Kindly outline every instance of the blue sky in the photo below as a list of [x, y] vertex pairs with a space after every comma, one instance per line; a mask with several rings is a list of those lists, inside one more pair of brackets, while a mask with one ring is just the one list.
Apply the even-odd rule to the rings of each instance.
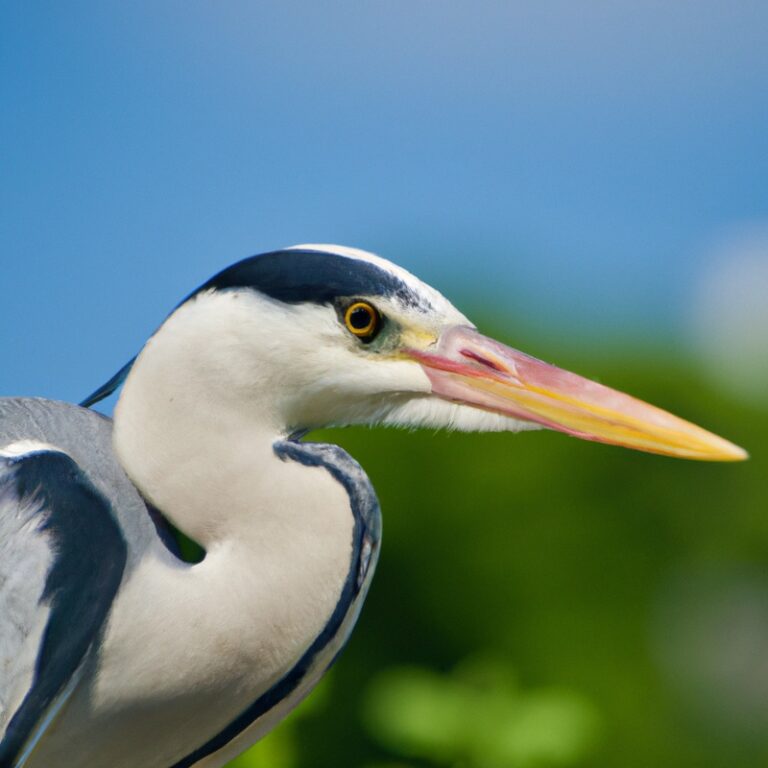
[[514, 340], [524, 340], [527, 329], [562, 328], [562, 339], [628, 332], [662, 341], [679, 335], [690, 292], [712, 242], [768, 218], [768, 5], [764, 2], [630, 2], [393, 0], [389, 2], [153, 2], [4, 3], [0, 8], [0, 231], [3, 300], [0, 306], [0, 392], [78, 399], [130, 357], [176, 301], [220, 267], [252, 253], [300, 242], [338, 242], [367, 248], [400, 262], [465, 306], [482, 306], [515, 317]]

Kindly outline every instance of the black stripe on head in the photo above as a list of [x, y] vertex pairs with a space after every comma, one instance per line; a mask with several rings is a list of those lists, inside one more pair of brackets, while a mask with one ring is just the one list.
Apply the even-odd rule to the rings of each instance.
[[383, 296], [396, 298], [408, 307], [428, 306], [424, 298], [418, 295], [399, 278], [372, 263], [323, 251], [303, 249], [289, 249], [266, 253], [245, 259], [223, 270], [208, 281], [188, 298], [205, 291], [252, 288], [274, 299], [293, 304], [300, 303], [330, 304], [337, 298], [363, 296]]
[[[416, 293], [402, 280], [386, 270], [364, 260], [342, 256], [331, 252], [309, 249], [286, 249], [249, 257], [224, 269], [186, 297], [177, 305], [176, 309], [199, 294], [208, 291], [222, 291], [249, 288], [254, 289], [274, 299], [293, 304], [305, 303], [332, 304], [336, 299], [363, 296], [382, 296], [396, 298], [407, 308], [431, 310], [432, 306], [427, 298]], [[80, 403], [84, 407], [89, 407], [111, 395], [125, 380], [134, 362], [135, 357], [107, 382]]]

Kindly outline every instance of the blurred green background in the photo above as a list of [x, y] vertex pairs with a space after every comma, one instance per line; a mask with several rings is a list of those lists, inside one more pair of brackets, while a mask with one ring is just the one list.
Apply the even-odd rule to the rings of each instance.
[[[638, 340], [580, 349], [544, 336], [525, 350], [637, 395], [727, 436], [753, 453], [747, 463], [723, 465], [675, 460], [584, 442], [549, 432], [479, 435], [352, 429], [313, 434], [312, 438], [340, 443], [362, 463], [377, 487], [385, 519], [382, 555], [371, 592], [349, 646], [320, 689], [268, 738], [230, 765], [239, 768], [402, 768], [406, 766], [461, 766], [465, 768], [520, 768], [553, 766], [731, 768], [768, 765], [768, 462], [768, 409], [733, 399], [707, 383], [698, 363], [681, 349], [656, 349]], [[480, 323], [480, 327], [522, 347], [509, 332], [523, 323]]]

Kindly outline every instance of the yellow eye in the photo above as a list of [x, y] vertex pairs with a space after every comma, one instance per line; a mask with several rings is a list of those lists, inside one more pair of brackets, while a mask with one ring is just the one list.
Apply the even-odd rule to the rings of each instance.
[[347, 329], [353, 334], [363, 340], [371, 340], [379, 329], [380, 321], [380, 316], [376, 309], [370, 304], [366, 302], [358, 301], [350, 305], [344, 312], [344, 321]]

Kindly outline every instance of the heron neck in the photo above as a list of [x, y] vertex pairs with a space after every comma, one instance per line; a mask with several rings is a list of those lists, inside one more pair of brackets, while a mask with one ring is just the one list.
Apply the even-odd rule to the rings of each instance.
[[303, 469], [280, 460], [274, 451], [274, 443], [285, 436], [268, 411], [238, 400], [236, 392], [211, 388], [211, 381], [194, 369], [200, 362], [191, 350], [160, 331], [143, 350], [126, 381], [114, 415], [114, 448], [123, 468], [145, 498], [158, 508], [177, 528], [207, 549], [219, 542], [263, 534], [269, 518], [279, 514], [281, 525], [301, 525], [312, 496], [329, 494], [343, 506], [348, 506], [340, 489], [324, 472], [298, 475]]

